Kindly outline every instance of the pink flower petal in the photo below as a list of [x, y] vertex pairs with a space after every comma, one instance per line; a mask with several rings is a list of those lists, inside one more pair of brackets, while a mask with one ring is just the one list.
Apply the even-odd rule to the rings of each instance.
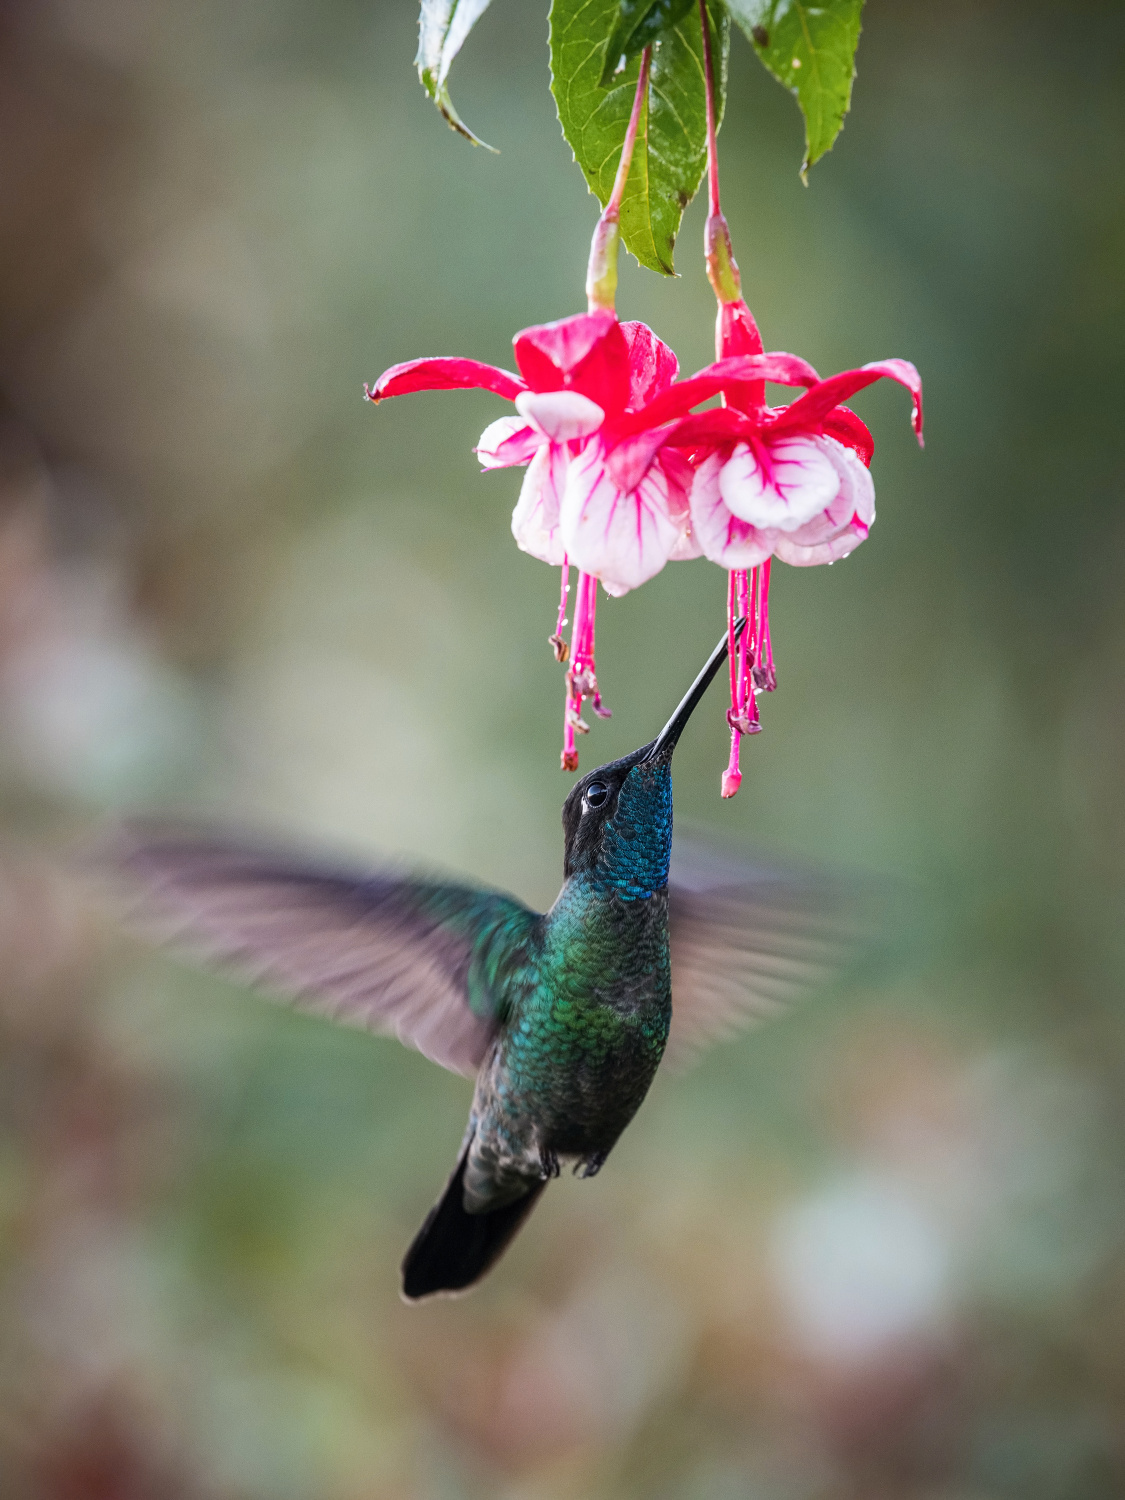
[[516, 407], [521, 417], [531, 421], [553, 442], [563, 442], [590, 436], [603, 424], [605, 414], [601, 407], [576, 391], [561, 390], [543, 393], [523, 392], [516, 399]]
[[790, 533], [822, 511], [833, 501], [840, 487], [840, 477], [830, 457], [821, 448], [830, 440], [819, 438], [789, 437], [774, 441], [755, 440], [737, 444], [719, 476], [720, 492], [730, 511], [740, 519], [759, 528], [775, 528]]
[[632, 409], [638, 409], [670, 386], [676, 378], [679, 368], [678, 360], [671, 348], [656, 336], [648, 326], [640, 322], [622, 322], [621, 329], [628, 347], [630, 392], [628, 405]]
[[724, 460], [720, 453], [712, 453], [697, 467], [690, 497], [692, 535], [704, 556], [729, 570], [754, 568], [770, 556], [777, 533], [759, 529], [734, 515], [723, 500], [720, 483]]
[[395, 365], [386, 370], [366, 393], [371, 401], [376, 402], [413, 391], [467, 388], [482, 388], [512, 400], [527, 387], [520, 377], [507, 371], [475, 360], [452, 357], [418, 359]]
[[484, 430], [474, 450], [482, 466], [485, 470], [528, 463], [546, 440], [542, 432], [518, 415], [497, 419]]
[[561, 534], [568, 557], [582, 571], [599, 577], [607, 593], [620, 595], [642, 584], [661, 570], [679, 541], [683, 530], [682, 517], [673, 513], [673, 485], [661, 463], [655, 463], [633, 491], [623, 492], [609, 473], [603, 444], [595, 438], [570, 462], [561, 510]]
[[512, 532], [519, 547], [532, 556], [553, 566], [562, 566], [566, 553], [560, 538], [559, 522], [560, 504], [566, 480], [568, 457], [566, 447], [544, 443], [532, 459], [525, 476], [512, 518]]

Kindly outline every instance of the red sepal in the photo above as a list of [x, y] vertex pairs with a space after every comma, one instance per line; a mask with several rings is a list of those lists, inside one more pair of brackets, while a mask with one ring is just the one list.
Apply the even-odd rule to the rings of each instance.
[[475, 360], [453, 357], [420, 358], [395, 365], [384, 372], [372, 387], [364, 389], [368, 400], [375, 402], [419, 390], [437, 390], [471, 388], [485, 389], [512, 400], [527, 388], [523, 380], [513, 373]]
[[[717, 320], [716, 346], [722, 359], [738, 356], [755, 356], [763, 353], [763, 345], [760, 333], [752, 314], [743, 300], [732, 303], [720, 303]], [[751, 413], [765, 405], [765, 381], [754, 381], [728, 388], [725, 393], [728, 404]]]
[[859, 417], [847, 407], [838, 406], [824, 418], [822, 425], [824, 433], [854, 451], [866, 466], [870, 467], [875, 445], [872, 434]]
[[777, 422], [776, 427], [787, 429], [797, 427], [807, 430], [816, 430], [839, 403], [880, 378], [887, 377], [896, 380], [911, 392], [913, 399], [912, 426], [921, 446], [923, 440], [922, 386], [920, 376], [912, 363], [897, 358], [870, 363], [857, 369], [840, 373], [821, 382], [784, 410]]
[[684, 416], [694, 406], [727, 388], [751, 380], [767, 380], [786, 385], [815, 385], [818, 377], [814, 369], [799, 357], [784, 353], [772, 353], [756, 356], [742, 356], [715, 362], [690, 378], [672, 385], [640, 411], [626, 416], [618, 428], [622, 435]]
[[638, 320], [620, 324], [628, 352], [630, 389], [628, 407], [636, 410], [671, 386], [678, 374], [679, 366], [676, 354], [646, 325]]
[[706, 446], [714, 447], [737, 442], [740, 438], [761, 433], [761, 424], [754, 422], [741, 412], [731, 407], [719, 407], [689, 416], [678, 424], [667, 441], [667, 446], [684, 449]]

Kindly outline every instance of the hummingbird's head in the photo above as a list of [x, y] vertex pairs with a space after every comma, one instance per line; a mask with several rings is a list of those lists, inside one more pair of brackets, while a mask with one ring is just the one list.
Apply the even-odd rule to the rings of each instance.
[[628, 900], [646, 896], [666, 885], [672, 838], [672, 793], [670, 755], [650, 760], [651, 745], [588, 773], [572, 788], [562, 808], [565, 838], [564, 877], [583, 873], [612, 886]]
[[[576, 783], [564, 802], [562, 815], [565, 837], [564, 878], [584, 872], [615, 889], [626, 901], [646, 897], [667, 884], [672, 838], [672, 755], [683, 728], [727, 655], [728, 639], [725, 635], [658, 737], [630, 755], [593, 770]], [[742, 619], [735, 626], [736, 640], [747, 623]]]

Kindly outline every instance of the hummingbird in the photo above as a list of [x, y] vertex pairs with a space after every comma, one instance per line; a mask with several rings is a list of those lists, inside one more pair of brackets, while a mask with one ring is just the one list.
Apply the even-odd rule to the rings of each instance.
[[445, 1067], [476, 1078], [471, 1108], [454, 1170], [402, 1261], [402, 1295], [408, 1301], [466, 1291], [494, 1266], [564, 1163], [586, 1179], [597, 1174], [643, 1101], [664, 1058], [685, 1055], [740, 1024], [772, 1011], [826, 974], [841, 956], [844, 931], [822, 889], [758, 868], [704, 862], [690, 879], [669, 881], [673, 834], [672, 757], [681, 734], [728, 652], [725, 635], [666, 724], [653, 741], [577, 780], [563, 803], [563, 886], [550, 910], [541, 914], [513, 896], [467, 883], [388, 873], [348, 873], [237, 842], [137, 827], [119, 848], [115, 861], [142, 897], [142, 912], [195, 959], [219, 964], [314, 1013], [399, 1039]]

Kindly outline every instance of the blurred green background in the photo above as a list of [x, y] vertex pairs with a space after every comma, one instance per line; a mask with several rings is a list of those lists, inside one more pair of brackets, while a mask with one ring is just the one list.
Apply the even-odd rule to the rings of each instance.
[[[454, 81], [463, 116], [503, 154], [476, 152], [445, 129], [415, 82], [413, 0], [9, 0], [0, 11], [0, 785], [0, 1498], [63, 1500], [599, 1500], [1092, 1500], [1125, 1494], [1125, 957], [1122, 337], [1125, 332], [1125, 12], [1119, 4], [868, 2], [852, 119], [803, 190], [797, 110], [736, 36], [722, 152], [725, 211], [766, 346], [800, 352], [825, 373], [891, 354], [914, 359], [926, 380], [928, 448], [918, 453], [897, 387], [856, 398], [877, 439], [878, 526], [844, 567], [778, 573], [773, 611], [780, 680], [733, 804], [718, 800], [726, 733], [714, 700], [677, 754], [677, 812], [747, 851], [890, 878], [921, 908], [888, 957], [833, 993], [658, 1086], [599, 1178], [555, 1187], [497, 1273], [468, 1300], [409, 1309], [398, 1302], [398, 1258], [453, 1163], [470, 1089], [411, 1053], [277, 1010], [124, 942], [64, 872], [64, 852], [119, 809], [175, 807], [365, 854], [454, 866], [546, 903], [559, 882], [561, 679], [548, 649], [558, 579], [510, 541], [518, 474], [478, 475], [470, 446], [503, 404], [483, 394], [418, 395], [372, 410], [360, 388], [394, 360], [453, 352], [508, 364], [515, 329], [579, 310], [594, 211], [549, 99], [544, 4], [497, 0], [467, 44]], [[586, 767], [654, 733], [722, 628], [724, 577], [700, 560], [599, 611], [600, 683], [616, 715], [581, 744]], [[690, 371], [710, 358], [713, 320], [697, 202], [686, 216], [674, 284], [626, 269], [618, 308], [655, 325]]]

